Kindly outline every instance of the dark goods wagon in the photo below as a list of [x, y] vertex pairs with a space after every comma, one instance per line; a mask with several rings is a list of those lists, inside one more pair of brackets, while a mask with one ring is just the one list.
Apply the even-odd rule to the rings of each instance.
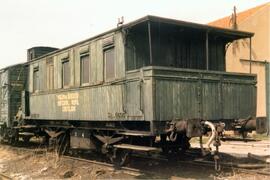
[[33, 59], [29, 63], [29, 105], [24, 105], [23, 127], [36, 127], [35, 134], [45, 134], [53, 142], [63, 141], [71, 149], [99, 150], [105, 154], [109, 154], [112, 160], [122, 163], [131, 152], [136, 150], [149, 152], [161, 149], [166, 153], [173, 153], [189, 148], [189, 139], [193, 137], [200, 137], [208, 131], [212, 131], [212, 135], [206, 146], [215, 141], [219, 144], [219, 136], [225, 128], [242, 131], [253, 130], [251, 126], [247, 130], [246, 125], [256, 118], [256, 76], [251, 74], [226, 73], [225, 62], [226, 45], [234, 40], [253, 37], [251, 33], [223, 29], [197, 24], [150, 16], [138, 20], [73, 45]]
[[18, 123], [19, 122], [15, 120], [18, 110], [23, 107], [21, 107], [22, 91], [24, 91], [26, 86], [27, 78], [27, 73], [26, 66], [23, 64], [17, 64], [0, 70], [0, 141], [3, 139], [8, 139], [11, 143], [11, 141], [15, 141], [15, 137], [17, 137], [13, 135], [17, 134], [13, 131], [13, 127], [16, 127]]

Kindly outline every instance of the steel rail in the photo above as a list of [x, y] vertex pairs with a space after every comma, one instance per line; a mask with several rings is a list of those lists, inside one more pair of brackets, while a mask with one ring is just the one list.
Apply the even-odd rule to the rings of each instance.
[[12, 178], [7, 175], [3, 173], [0, 173], [0, 180], [12, 180]]
[[112, 164], [104, 162], [103, 162], [92, 160], [82, 158], [72, 157], [74, 156], [62, 155], [64, 156], [60, 156], [67, 159], [75, 160], [83, 162], [85, 162], [98, 165], [107, 167], [111, 170], [120, 170], [125, 173], [128, 174], [135, 176], [138, 176], [144, 174], [155, 174], [152, 172], [146, 171], [138, 169], [127, 167], [122, 166], [122, 167], [117, 168]]
[[249, 144], [235, 143], [226, 143], [226, 145], [235, 146], [243, 146], [258, 147], [262, 147], [260, 148], [265, 147], [269, 147], [270, 145], [270, 143], [263, 143], [253, 144]]
[[[270, 176], [270, 172], [268, 172], [270, 167], [268, 163], [268, 165], [265, 164], [260, 166], [250, 166], [244, 167], [244, 164], [242, 168], [241, 165], [242, 164], [237, 164], [233, 163], [229, 164], [225, 163], [220, 163], [223, 169], [232, 169], [239, 171], [239, 172], [243, 172], [251, 174], [259, 174], [263, 175]], [[212, 167], [216, 166], [215, 165], [215, 163], [210, 161], [197, 161], [191, 160], [193, 161], [178, 161], [178, 163], [184, 163], [188, 164], [201, 166], [202, 165]], [[264, 171], [267, 170], [264, 168], [268, 168], [268, 171]], [[263, 168], [265, 169], [262, 169]], [[254, 170], [255, 169], [257, 170]]]

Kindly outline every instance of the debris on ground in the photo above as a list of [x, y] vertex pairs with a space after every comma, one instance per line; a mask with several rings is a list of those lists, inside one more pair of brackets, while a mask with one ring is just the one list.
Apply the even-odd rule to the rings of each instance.
[[[128, 167], [139, 169], [143, 171], [151, 171], [151, 174], [137, 173], [129, 173], [104, 166], [71, 159], [61, 158], [55, 153], [42, 150], [42, 153], [33, 151], [27, 151], [5, 145], [0, 145], [0, 172], [8, 175], [13, 179], [60, 179], [135, 179], [133, 178], [140, 179], [226, 179], [230, 180], [239, 179], [269, 179], [269, 176], [249, 172], [240, 172], [237, 168], [231, 167], [217, 174], [212, 167], [193, 165], [180, 162], [160, 161], [149, 159], [144, 159], [140, 157], [134, 157]], [[252, 152], [256, 147], [256, 154], [260, 153], [260, 149], [265, 155], [265, 147], [269, 142], [262, 141], [261, 144], [257, 143], [254, 147], [246, 144], [240, 144], [224, 143], [221, 147], [221, 152], [225, 152], [229, 150], [227, 154], [221, 154], [221, 161], [228, 163], [248, 163], [258, 161], [252, 153], [252, 158], [248, 158], [248, 152]], [[237, 147], [241, 148], [245, 148], [244, 154], [241, 155]], [[175, 160], [183, 158], [182, 156], [176, 156]], [[190, 157], [194, 157], [191, 149]], [[192, 144], [193, 148], [197, 145]], [[92, 156], [91, 153], [86, 156]]]

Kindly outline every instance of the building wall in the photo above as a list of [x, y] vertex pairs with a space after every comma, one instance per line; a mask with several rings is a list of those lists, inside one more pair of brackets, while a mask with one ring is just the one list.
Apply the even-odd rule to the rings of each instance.
[[[245, 20], [237, 24], [239, 30], [254, 32], [255, 34], [252, 40], [252, 60], [261, 61], [266, 61], [264, 60], [270, 61], [270, 37], [269, 33], [270, 27], [270, 6], [266, 6], [254, 14], [250, 16]], [[244, 40], [240, 40], [231, 44], [228, 49], [226, 54], [227, 62], [226, 67], [227, 71], [232, 72], [239, 72], [250, 73], [250, 62], [244, 62], [239, 59], [249, 59], [249, 38]], [[257, 116], [266, 116], [266, 105], [265, 98], [266, 100], [265, 85], [265, 65], [262, 63], [252, 63], [251, 68], [251, 73], [257, 74]]]

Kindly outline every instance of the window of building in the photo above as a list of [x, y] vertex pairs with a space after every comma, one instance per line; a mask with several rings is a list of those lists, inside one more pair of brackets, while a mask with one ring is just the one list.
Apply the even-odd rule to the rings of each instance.
[[107, 49], [104, 50], [105, 69], [105, 74], [106, 80], [113, 79], [115, 78], [115, 56], [114, 47]]
[[49, 62], [47, 64], [47, 89], [50, 90], [54, 89], [54, 66], [53, 61]]
[[37, 66], [35, 69], [34, 67], [33, 76], [33, 92], [37, 92], [39, 89], [39, 69]]
[[89, 54], [85, 54], [87, 55], [81, 55], [80, 59], [80, 63], [81, 75], [80, 74], [81, 78], [81, 85], [84, 85], [89, 84], [90, 80], [90, 76], [89, 78], [90, 72], [90, 59]]
[[70, 64], [68, 59], [66, 59], [62, 61], [62, 86], [63, 88], [68, 87], [69, 87], [70, 83]]

